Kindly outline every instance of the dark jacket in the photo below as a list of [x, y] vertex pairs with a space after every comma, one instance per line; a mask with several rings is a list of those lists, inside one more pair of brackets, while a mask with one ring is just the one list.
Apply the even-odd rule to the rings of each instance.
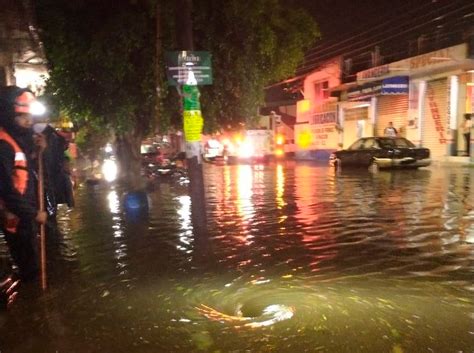
[[54, 204], [66, 204], [70, 207], [73, 207], [74, 203], [72, 196], [72, 185], [68, 175], [65, 170], [65, 152], [68, 148], [68, 143], [65, 138], [57, 133], [55, 129], [49, 125], [41, 132], [45, 135], [47, 143], [47, 147], [44, 153], [45, 177], [45, 187], [46, 191], [51, 197]]

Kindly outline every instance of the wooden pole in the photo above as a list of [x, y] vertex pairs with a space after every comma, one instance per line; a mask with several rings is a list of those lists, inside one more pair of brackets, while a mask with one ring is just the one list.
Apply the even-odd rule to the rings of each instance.
[[[46, 261], [46, 243], [45, 224], [40, 224], [40, 250], [41, 282], [41, 286], [44, 291], [47, 286]], [[42, 213], [45, 209], [44, 194], [44, 172], [43, 155], [43, 151], [40, 151], [38, 155], [38, 189], [39, 209]]]

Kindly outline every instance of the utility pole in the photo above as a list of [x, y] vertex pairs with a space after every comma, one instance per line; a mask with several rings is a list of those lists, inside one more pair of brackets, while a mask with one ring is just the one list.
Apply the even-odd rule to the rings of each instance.
[[162, 67], [160, 66], [162, 55], [162, 50], [161, 27], [161, 13], [160, 0], [156, 0], [155, 9], [155, 14], [156, 18], [155, 23], [156, 30], [155, 43], [155, 82], [156, 100], [155, 115], [156, 123], [159, 127], [160, 116], [161, 110], [160, 111], [161, 97], [161, 74]]
[[[186, 115], [191, 115], [195, 112], [199, 111], [199, 119], [200, 117], [199, 91], [192, 72], [189, 73], [187, 84], [183, 85], [182, 91], [184, 103], [183, 106], [184, 127], [186, 142], [186, 156], [188, 173], [190, 181], [190, 193], [192, 206], [193, 226], [197, 228], [198, 233], [205, 228], [206, 222], [206, 213], [202, 162], [201, 151], [201, 140], [196, 140], [190, 141], [189, 136], [186, 136]], [[176, 6], [178, 37], [178, 42], [181, 50], [190, 51], [194, 49], [192, 25], [192, 0], [176, 0]]]

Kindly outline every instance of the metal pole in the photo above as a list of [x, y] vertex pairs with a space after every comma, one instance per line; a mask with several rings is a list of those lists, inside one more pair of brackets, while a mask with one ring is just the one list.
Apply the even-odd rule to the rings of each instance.
[[[186, 141], [185, 146], [187, 165], [190, 182], [190, 194], [192, 202], [193, 217], [197, 227], [204, 226], [206, 221], [204, 187], [201, 151], [201, 141]], [[178, 37], [179, 43], [183, 50], [193, 50], [194, 46], [193, 40], [192, 23], [192, 0], [177, 0], [177, 21], [179, 30]]]
[[161, 94], [161, 90], [160, 59], [162, 56], [161, 26], [161, 14], [160, 1], [158, 0], [156, 2], [155, 14], [156, 16], [155, 25], [156, 29], [155, 46], [156, 46], [155, 51], [155, 75], [156, 105], [155, 110], [156, 108], [156, 123], [159, 127], [160, 114]]

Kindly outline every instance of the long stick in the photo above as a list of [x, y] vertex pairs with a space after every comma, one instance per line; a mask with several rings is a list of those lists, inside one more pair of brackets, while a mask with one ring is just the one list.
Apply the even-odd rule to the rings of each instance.
[[[46, 261], [46, 243], [45, 224], [40, 224], [40, 250], [41, 272], [41, 285], [43, 290], [45, 290], [47, 286]], [[43, 155], [43, 151], [40, 151], [38, 155], [38, 189], [39, 209], [43, 212], [45, 208], [44, 195], [44, 176]]]

